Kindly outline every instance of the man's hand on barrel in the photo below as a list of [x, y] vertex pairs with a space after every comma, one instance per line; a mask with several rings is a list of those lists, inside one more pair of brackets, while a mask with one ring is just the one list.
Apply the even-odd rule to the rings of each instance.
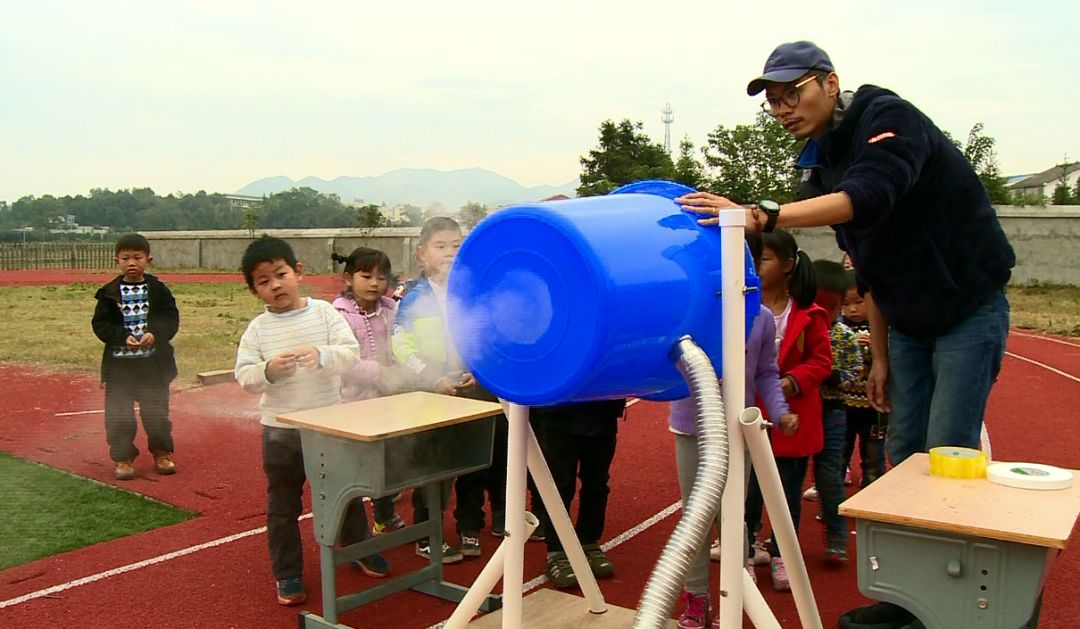
[[698, 191], [676, 198], [675, 202], [681, 205], [684, 210], [705, 217], [698, 220], [700, 225], [717, 225], [719, 221], [717, 217], [719, 210], [740, 208], [746, 212], [746, 230], [752, 232], [760, 232], [763, 225], [765, 217], [756, 207], [745, 208], [724, 197], [707, 192]]

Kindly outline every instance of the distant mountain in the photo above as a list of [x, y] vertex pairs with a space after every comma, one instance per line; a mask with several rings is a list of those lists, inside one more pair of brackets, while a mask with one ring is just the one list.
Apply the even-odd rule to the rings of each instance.
[[403, 168], [375, 177], [356, 177], [342, 176], [329, 181], [316, 177], [306, 177], [297, 181], [285, 176], [270, 177], [251, 182], [239, 190], [237, 194], [259, 196], [283, 191], [295, 187], [309, 187], [321, 192], [337, 194], [344, 203], [359, 199], [367, 203], [394, 205], [406, 203], [424, 207], [434, 202], [441, 202], [451, 212], [472, 200], [492, 206], [536, 200], [557, 194], [573, 197], [579, 183], [577, 179], [558, 186], [546, 185], [527, 187], [505, 176], [480, 168], [474, 168], [449, 171]]

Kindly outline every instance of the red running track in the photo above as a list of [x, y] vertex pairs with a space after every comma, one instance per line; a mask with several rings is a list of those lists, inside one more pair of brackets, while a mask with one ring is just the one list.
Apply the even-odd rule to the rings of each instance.
[[[111, 627], [123, 622], [175, 627], [295, 627], [297, 610], [276, 605], [263, 532], [264, 492], [260, 463], [256, 399], [232, 385], [178, 391], [172, 399], [179, 473], [172, 477], [156, 477], [144, 456], [136, 462], [139, 478], [125, 484], [112, 480], [100, 414], [57, 415], [102, 408], [102, 395], [91, 375], [51, 373], [18, 365], [0, 364], [0, 387], [5, 403], [0, 411], [0, 450], [146, 495], [200, 513], [191, 521], [115, 540], [0, 571], [0, 627]], [[1080, 467], [1080, 434], [1074, 429], [1071, 408], [1080, 397], [1080, 342], [1018, 331], [1010, 337], [1001, 379], [992, 394], [987, 420], [996, 459], [1037, 460], [1073, 468]], [[634, 608], [650, 571], [675, 523], [676, 513], [644, 528], [641, 524], [678, 501], [672, 441], [666, 430], [665, 404], [641, 403], [633, 406], [621, 428], [613, 475], [606, 539], [641, 528], [609, 552], [618, 573], [600, 585], [608, 603]], [[806, 504], [800, 535], [824, 625], [833, 627], [840, 612], [865, 602], [856, 590], [854, 562], [837, 569], [823, 562], [820, 525], [812, 519], [818, 507]], [[454, 605], [420, 594], [402, 593], [342, 615], [341, 622], [353, 626], [428, 627], [448, 617]], [[1080, 615], [1080, 552], [1074, 547], [1061, 554], [1047, 583], [1041, 628], [1071, 629]], [[311, 598], [301, 609], [320, 611], [316, 544], [312, 541], [310, 520], [304, 520], [306, 581]], [[774, 593], [762, 568], [762, 591], [784, 626], [798, 626], [791, 595]], [[470, 584], [497, 540], [485, 535], [485, 556], [446, 567], [447, 580]], [[532, 542], [526, 551], [526, 580], [542, 575], [544, 548]], [[387, 555], [397, 572], [420, 566], [420, 561], [405, 547]], [[342, 588], [355, 588], [373, 581], [341, 567]], [[398, 510], [411, 516], [406, 499]], [[447, 534], [453, 539], [453, 523], [447, 521]]]

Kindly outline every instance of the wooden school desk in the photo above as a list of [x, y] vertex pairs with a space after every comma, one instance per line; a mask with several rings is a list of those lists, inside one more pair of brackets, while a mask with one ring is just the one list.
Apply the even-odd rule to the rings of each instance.
[[917, 616], [930, 629], [1017, 629], [1037, 620], [1042, 588], [1054, 559], [1065, 546], [1080, 511], [1080, 482], [1065, 490], [1043, 491], [1012, 488], [992, 483], [985, 478], [969, 480], [930, 476], [928, 454], [916, 454], [840, 505], [840, 514], [856, 518], [859, 589], [865, 596], [901, 605]]
[[[424, 392], [415, 392], [289, 413], [277, 419], [300, 429], [305, 469], [311, 489], [315, 536], [319, 544], [323, 609], [322, 617], [306, 612], [301, 615], [302, 627], [338, 627], [337, 614], [408, 588], [457, 602], [465, 595], [466, 588], [443, 581], [442, 551], [443, 535], [440, 482], [491, 465], [495, 415], [503, 411], [499, 404]], [[366, 496], [374, 498], [392, 495], [411, 487], [424, 487], [430, 520], [336, 550], [335, 545], [347, 504]], [[424, 538], [430, 539], [431, 559], [426, 567], [397, 577], [371, 588], [337, 597], [334, 566]], [[498, 597], [489, 597], [482, 609], [487, 612], [498, 607]]]

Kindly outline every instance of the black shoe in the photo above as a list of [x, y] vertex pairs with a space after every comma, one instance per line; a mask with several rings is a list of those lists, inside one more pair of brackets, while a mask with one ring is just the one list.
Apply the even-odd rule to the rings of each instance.
[[540, 521], [539, 525], [537, 527], [529, 537], [529, 541], [545, 541], [547, 534], [546, 519]]
[[612, 563], [606, 556], [601, 548], [596, 544], [586, 544], [582, 547], [585, 554], [591, 570], [596, 578], [608, 578], [614, 575], [615, 570]]
[[[463, 559], [463, 554], [458, 550], [450, 546], [444, 542], [442, 546], [443, 554], [442, 563], [447, 564], [459, 562]], [[415, 551], [418, 556], [430, 560], [431, 556], [429, 541], [427, 539], [417, 542]]]
[[495, 512], [492, 516], [491, 534], [496, 537], [505, 537], [505, 513], [501, 512]]
[[554, 552], [548, 558], [546, 564], [546, 575], [558, 589], [569, 588], [578, 586], [578, 581], [574, 573], [565, 552]]
[[913, 621], [918, 623], [913, 614], [905, 609], [892, 603], [883, 602], [872, 605], [858, 608], [848, 611], [839, 617], [839, 629], [905, 629], [912, 626]]
[[471, 531], [460, 532], [460, 540], [459, 549], [462, 555], [470, 557], [480, 556], [482, 552], [480, 544], [479, 532]]

